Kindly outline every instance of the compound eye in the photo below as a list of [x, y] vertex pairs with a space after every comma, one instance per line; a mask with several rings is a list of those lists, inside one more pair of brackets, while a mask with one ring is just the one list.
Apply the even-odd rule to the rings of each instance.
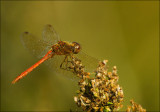
[[80, 52], [81, 48], [80, 44], [76, 42], [72, 42], [73, 46], [73, 53], [76, 54]]

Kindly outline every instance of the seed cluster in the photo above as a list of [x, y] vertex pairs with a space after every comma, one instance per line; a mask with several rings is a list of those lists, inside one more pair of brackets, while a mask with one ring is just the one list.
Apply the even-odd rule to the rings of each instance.
[[106, 60], [99, 62], [99, 64], [96, 70], [92, 75], [94, 75], [94, 79], [90, 77], [90, 73], [84, 71], [84, 67], [79, 59], [73, 57], [72, 66], [70, 66], [70, 70], [79, 77], [80, 77], [78, 84], [80, 88], [77, 92], [77, 96], [74, 97], [74, 100], [79, 107], [83, 107], [81, 108], [85, 111], [115, 111], [121, 108], [122, 106], [123, 97], [124, 97], [122, 88], [117, 84], [119, 78], [117, 74], [117, 70], [116, 66], [114, 66], [112, 72], [108, 72], [106, 65], [108, 61]]
[[128, 107], [126, 111], [127, 112], [146, 112], [146, 109], [143, 109], [141, 105], [137, 104], [132, 100], [130, 100], [131, 106], [128, 106]]

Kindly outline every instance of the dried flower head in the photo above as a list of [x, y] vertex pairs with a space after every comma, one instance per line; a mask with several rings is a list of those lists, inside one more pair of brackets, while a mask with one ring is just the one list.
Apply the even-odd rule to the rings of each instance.
[[70, 68], [74, 74], [75, 73], [78, 77], [80, 77], [78, 84], [80, 88], [78, 94], [77, 92], [77, 96], [74, 97], [74, 100], [79, 107], [83, 107], [81, 108], [85, 111], [112, 111], [120, 109], [122, 106], [123, 97], [124, 97], [122, 88], [117, 84], [119, 78], [117, 74], [117, 70], [116, 66], [114, 66], [112, 72], [108, 72], [106, 65], [108, 61], [109, 60], [105, 60], [101, 62], [99, 62], [99, 64], [95, 72], [94, 73], [95, 77], [94, 78], [90, 78], [90, 73], [84, 71], [84, 67], [79, 59], [73, 57], [72, 62], [72, 68]]
[[[88, 112], [92, 111], [99, 112], [117, 111], [118, 110], [123, 106], [122, 104], [124, 96], [122, 88], [118, 83], [119, 77], [117, 73], [117, 67], [115, 66], [113, 67], [112, 72], [108, 72], [108, 68], [106, 67], [108, 60], [104, 60], [101, 62], [99, 62], [99, 64], [95, 71], [92, 75], [94, 75], [93, 79], [92, 77], [91, 79], [90, 76], [91, 73], [85, 71], [85, 67], [82, 65], [81, 60], [73, 56], [71, 58], [70, 64], [67, 68], [69, 69], [66, 69], [70, 71], [75, 74], [76, 74], [76, 76], [80, 78], [78, 84], [80, 89], [77, 92], [77, 96], [74, 96], [74, 101], [76, 102], [77, 106], [82, 108], [84, 111], [88, 111]], [[132, 106], [128, 106], [127, 111], [128, 112], [137, 111], [142, 112], [146, 112], [146, 110], [141, 107], [141, 105], [136, 104], [132, 99], [131, 102]]]
[[132, 100], [130, 100], [131, 106], [128, 106], [128, 107], [126, 111], [127, 112], [146, 112], [146, 109], [143, 109], [141, 105], [137, 104]]

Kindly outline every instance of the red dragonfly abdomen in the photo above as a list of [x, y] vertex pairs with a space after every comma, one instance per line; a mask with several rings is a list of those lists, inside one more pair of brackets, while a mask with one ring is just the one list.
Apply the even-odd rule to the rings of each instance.
[[54, 55], [52, 50], [48, 51], [50, 52], [46, 52], [48, 53], [39, 61], [33, 65], [25, 71], [20, 74], [16, 79], [12, 81], [12, 84], [16, 83], [18, 81], [24, 77], [34, 69], [42, 63], [48, 59], [52, 57], [54, 56], [52, 55]]

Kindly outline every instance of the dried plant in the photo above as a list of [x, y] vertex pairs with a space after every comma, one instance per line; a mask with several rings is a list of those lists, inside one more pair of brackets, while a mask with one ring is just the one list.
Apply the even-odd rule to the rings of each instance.
[[128, 106], [128, 107], [126, 111], [127, 112], [146, 112], [146, 109], [143, 109], [141, 105], [137, 104], [132, 100], [130, 100], [131, 106]]
[[[119, 77], [117, 73], [117, 69], [116, 66], [113, 67], [112, 72], [108, 72], [108, 68], [106, 67], [108, 60], [105, 60], [101, 62], [99, 62], [99, 64], [97, 68], [94, 73], [91, 74], [91, 73], [85, 71], [85, 68], [81, 62], [81, 60], [73, 56], [70, 58], [72, 58], [70, 62], [71, 63], [68, 68], [68, 70], [72, 71], [73, 73], [77, 75], [80, 79], [78, 83], [79, 89], [77, 92], [77, 96], [74, 96], [74, 101], [76, 102], [77, 106], [82, 108], [84, 111], [93, 112], [91, 111], [100, 112], [117, 111], [123, 106], [122, 104], [124, 96], [122, 88], [118, 83]], [[145, 112], [145, 109], [133, 102], [133, 99], [131, 102], [132, 106], [129, 106], [126, 112], [139, 111]], [[92, 75], [95, 77], [91, 78], [91, 76]]]

